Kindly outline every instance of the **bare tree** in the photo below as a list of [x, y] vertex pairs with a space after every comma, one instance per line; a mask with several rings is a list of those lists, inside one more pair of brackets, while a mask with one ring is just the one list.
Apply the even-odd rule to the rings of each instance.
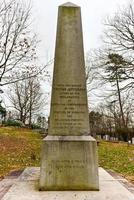
[[95, 59], [95, 52], [93, 51], [91, 51], [87, 53], [86, 58], [85, 73], [86, 71], [86, 80], [88, 92], [90, 92], [96, 89], [97, 87], [97, 86], [98, 70], [95, 63], [96, 62]]
[[[1, 86], [12, 83], [13, 81], [13, 76], [14, 78], [14, 83], [22, 78], [21, 76], [23, 72], [23, 78], [28, 76], [27, 75], [27, 71], [29, 70], [30, 71], [28, 67], [30, 65], [27, 63], [34, 63], [35, 59], [37, 58], [36, 53], [36, 48], [37, 40], [35, 35], [30, 32], [30, 11], [31, 9], [29, 4], [27, 5], [23, 5], [25, 4], [20, 1], [13, 0], [7, 1], [3, 0], [3, 1], [0, 5], [0, 86]], [[33, 74], [28, 74], [28, 75], [32, 75], [33, 77]], [[18, 76], [15, 75], [18, 74]], [[33, 67], [34, 69], [34, 64]]]
[[133, 101], [134, 76], [134, 7], [132, 1], [127, 7], [119, 10], [115, 13], [114, 17], [108, 17], [105, 21], [105, 29], [103, 37], [104, 46], [93, 54], [89, 61], [88, 70], [87, 74], [89, 78], [87, 82], [90, 90], [95, 89], [96, 97], [102, 100], [104, 104], [104, 106], [107, 111], [104, 115], [106, 116], [114, 122], [114, 126], [124, 131], [124, 135], [125, 141], [128, 136], [127, 134], [130, 123], [133, 119], [132, 115], [133, 115], [134, 102]]
[[[124, 68], [126, 67], [127, 63], [122, 56], [116, 53], [112, 53], [109, 51], [101, 51], [99, 50], [94, 56], [94, 64], [90, 65], [92, 68], [90, 69], [95, 71], [90, 75], [95, 74], [95, 75], [92, 80], [96, 83], [96, 90], [99, 94], [99, 90], [101, 91], [100, 95], [98, 95], [99, 98], [103, 100], [103, 104], [105, 104], [105, 106], [109, 112], [108, 114], [104, 113], [105, 119], [106, 117], [105, 123], [103, 123], [104, 127], [107, 127], [108, 121], [111, 127], [110, 123], [114, 121], [114, 125], [116, 129], [120, 129], [120, 131], [125, 132], [124, 135], [126, 141], [127, 134], [126, 133], [128, 129], [130, 122], [130, 117], [132, 121], [132, 119], [133, 105], [133, 100], [129, 101], [129, 103], [128, 104], [128, 100], [130, 100], [133, 93], [130, 91], [124, 90], [125, 84], [126, 86], [126, 80], [128, 84], [128, 81], [124, 75]], [[107, 103], [107, 99], [109, 99], [109, 103]], [[129, 107], [131, 107], [131, 113], [129, 108]], [[92, 86], [92, 82], [91, 85], [89, 86]]]
[[16, 83], [12, 84], [12, 87], [10, 87], [10, 91], [8, 94], [8, 96], [13, 108], [19, 113], [19, 120], [21, 120], [25, 125], [26, 121], [31, 127], [32, 119], [34, 116], [34, 114], [37, 114], [46, 102], [45, 103], [45, 98], [43, 98], [43, 95], [41, 89], [40, 83], [38, 79], [36, 78], [28, 78], [30, 79], [25, 79]]
[[[132, 108], [133, 102], [129, 100], [129, 98], [124, 97], [122, 101], [123, 105], [124, 114], [125, 124], [126, 122], [126, 127], [122, 126], [122, 118], [119, 105], [118, 100], [115, 100], [109, 99], [106, 101], [98, 105], [90, 114], [92, 113], [96, 115], [90, 115], [91, 119], [90, 120], [91, 126], [92, 124], [94, 125], [90, 127], [93, 129], [91, 130], [95, 130], [97, 134], [104, 135], [110, 135], [111, 137], [115, 137], [121, 140], [127, 141], [131, 139], [131, 134], [133, 125], [132, 112]], [[97, 119], [96, 116], [100, 116], [101, 117]]]
[[126, 62], [126, 66], [125, 67], [123, 72], [122, 70], [122, 74], [123, 74], [125, 79], [130, 81], [125, 85], [124, 89], [133, 89], [134, 87], [134, 7], [133, 2], [130, 2], [125, 8], [118, 10], [119, 11], [115, 13], [114, 17], [107, 17], [107, 18], [104, 23], [105, 27], [104, 35], [103, 36], [103, 40], [106, 48], [115, 53], [115, 52], [119, 54], [123, 57]]
[[94, 50], [92, 50], [86, 54], [86, 63], [85, 67], [86, 77], [87, 90], [89, 106], [89, 110], [93, 110], [95, 106], [95, 102], [99, 101], [100, 99], [99, 93], [101, 92], [102, 94], [102, 90], [101, 86], [102, 82], [100, 75], [101, 74], [100, 71], [101, 68], [98, 65], [98, 57], [96, 55], [96, 51]]

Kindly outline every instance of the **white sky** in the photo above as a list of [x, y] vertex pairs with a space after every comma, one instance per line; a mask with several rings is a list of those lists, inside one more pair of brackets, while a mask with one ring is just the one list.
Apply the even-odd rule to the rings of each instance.
[[[130, 2], [128, 1], [130, 0], [92, 0], [94, 1], [86, 0], [72, 0], [71, 2], [81, 6], [82, 15], [83, 27], [83, 33], [84, 41], [85, 53], [91, 49], [94, 48], [98, 47], [101, 43], [100, 36], [103, 30], [103, 27], [102, 22], [106, 15], [111, 15], [117, 10], [119, 6], [123, 6]], [[40, 55], [44, 61], [45, 58], [46, 59], [53, 58], [54, 52], [55, 43], [56, 31], [57, 20], [58, 6], [66, 2], [68, 2], [64, 0], [32, 0], [33, 4], [34, 27], [34, 28], [38, 35], [38, 37], [41, 41], [40, 46]]]

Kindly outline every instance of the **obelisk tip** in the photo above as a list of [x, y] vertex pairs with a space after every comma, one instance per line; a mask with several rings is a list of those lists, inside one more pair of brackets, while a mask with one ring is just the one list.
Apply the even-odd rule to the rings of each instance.
[[59, 6], [62, 7], [79, 7], [79, 6], [71, 2], [67, 2], [61, 5]]

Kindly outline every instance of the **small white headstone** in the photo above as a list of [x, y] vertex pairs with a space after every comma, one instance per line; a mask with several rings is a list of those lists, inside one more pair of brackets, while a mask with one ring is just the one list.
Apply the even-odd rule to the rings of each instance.
[[128, 144], [131, 144], [131, 140], [128, 140]]
[[97, 139], [101, 139], [101, 135], [97, 135]]
[[105, 139], [107, 142], [110, 138], [109, 135], [105, 135]]

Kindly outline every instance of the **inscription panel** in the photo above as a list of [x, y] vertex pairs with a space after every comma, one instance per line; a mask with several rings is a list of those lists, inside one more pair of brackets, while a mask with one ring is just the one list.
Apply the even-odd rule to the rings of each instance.
[[69, 169], [81, 169], [85, 167], [85, 165], [87, 162], [83, 160], [51, 160], [48, 165], [48, 167], [52, 168], [51, 169], [55, 167], [57, 169], [61, 171], [65, 170], [66, 168], [66, 170]]
[[[85, 150], [86, 148], [87, 143], [75, 142], [67, 142], [59, 141], [61, 142], [57, 142], [49, 143], [51, 142], [46, 143], [46, 146], [47, 152], [49, 156], [47, 162], [47, 167], [49, 171], [53, 171], [55, 174], [57, 170], [58, 174], [60, 172], [64, 174], [64, 172], [68, 173], [73, 173], [76, 171], [83, 170], [87, 169], [87, 168], [90, 164], [89, 160], [89, 156]], [[71, 169], [71, 172], [70, 171]]]
[[96, 169], [97, 169], [95, 164], [96, 160], [92, 159], [96, 156], [96, 151], [93, 147], [97, 146], [96, 145], [95, 141], [93, 141], [91, 146], [91, 143], [86, 141], [70, 141], [65, 140], [59, 141], [52, 141], [45, 139], [42, 154], [44, 161], [41, 168], [44, 174], [44, 179], [43, 179], [45, 186], [46, 190], [47, 188], [51, 188], [51, 182], [52, 184], [52, 188], [56, 190], [60, 188], [60, 190], [64, 189], [82, 189], [83, 185], [88, 189], [89, 188], [93, 188], [96, 184], [97, 176]]
[[49, 133], [50, 135], [55, 134], [59, 134], [63, 135], [63, 130], [65, 135], [74, 135], [74, 132], [77, 132], [78, 135], [88, 134], [88, 129], [89, 131], [88, 124], [89, 124], [88, 117], [87, 100], [85, 88], [83, 85], [79, 84], [58, 84], [53, 88], [53, 92], [54, 98], [52, 98], [51, 109], [51, 118], [50, 122]]

